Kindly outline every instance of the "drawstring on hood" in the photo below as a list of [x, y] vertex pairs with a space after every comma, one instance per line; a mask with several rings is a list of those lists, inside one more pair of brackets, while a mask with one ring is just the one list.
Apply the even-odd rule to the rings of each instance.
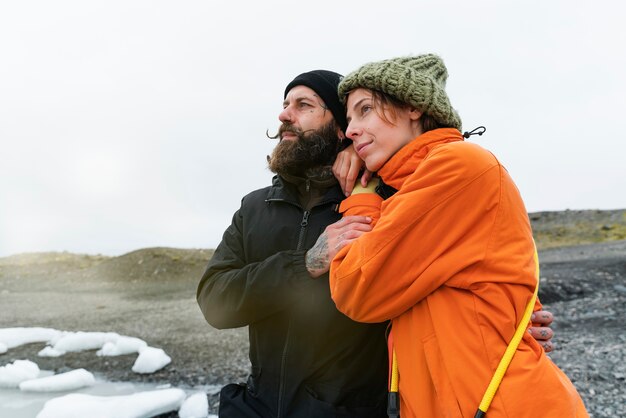
[[480, 126], [468, 132], [467, 131], [463, 133], [463, 137], [466, 138], [468, 138], [473, 135], [477, 135], [481, 136], [486, 132], [486, 128], [484, 126]]

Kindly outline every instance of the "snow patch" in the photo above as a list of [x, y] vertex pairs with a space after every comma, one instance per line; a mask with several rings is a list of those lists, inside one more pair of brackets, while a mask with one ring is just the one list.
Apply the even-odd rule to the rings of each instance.
[[19, 384], [19, 390], [33, 392], [44, 392], [67, 391], [75, 390], [81, 388], [94, 385], [95, 381], [94, 375], [86, 370], [81, 368], [68, 372], [42, 378], [25, 381]]
[[131, 370], [136, 373], [145, 374], [153, 373], [164, 367], [171, 362], [171, 358], [161, 349], [150, 347], [146, 347], [141, 350]]
[[12, 364], [8, 364], [4, 366], [0, 367], [0, 387], [11, 388], [16, 388], [23, 382], [28, 380], [37, 378], [39, 376], [40, 370], [37, 364], [28, 360], [15, 360]]
[[36, 418], [108, 418], [112, 417], [121, 418], [147, 418], [179, 409], [185, 398], [185, 392], [180, 389], [167, 389], [161, 390], [136, 393], [131, 395], [106, 397], [80, 394], [69, 394], [46, 402], [42, 410]]
[[182, 405], [178, 412], [180, 418], [208, 418], [208, 401], [207, 397], [205, 393], [195, 393], [187, 398]]
[[96, 354], [99, 356], [116, 356], [137, 353], [147, 347], [147, 343], [139, 338], [124, 336], [120, 336], [114, 341], [107, 341]]
[[61, 335], [61, 331], [47, 328], [29, 327], [30, 328], [19, 327], [17, 328], [6, 328], [0, 329], [0, 342], [9, 349], [22, 345], [31, 343], [42, 342], [46, 343], [49, 341], [53, 340]]

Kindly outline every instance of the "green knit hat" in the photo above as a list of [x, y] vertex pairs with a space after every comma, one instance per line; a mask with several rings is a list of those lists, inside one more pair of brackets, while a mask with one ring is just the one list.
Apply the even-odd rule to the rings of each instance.
[[345, 105], [348, 92], [358, 88], [365, 88], [385, 93], [431, 116], [443, 127], [452, 127], [461, 130], [461, 119], [451, 105], [445, 90], [445, 86], [448, 74], [445, 66], [441, 58], [433, 54], [403, 57], [368, 63], [343, 78], [338, 87], [339, 97]]

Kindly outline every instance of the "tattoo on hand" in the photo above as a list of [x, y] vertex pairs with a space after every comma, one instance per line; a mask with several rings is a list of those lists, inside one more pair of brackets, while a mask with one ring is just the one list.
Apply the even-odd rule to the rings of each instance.
[[328, 251], [328, 242], [326, 234], [322, 234], [318, 239], [314, 246], [308, 251], [307, 250], [305, 261], [306, 267], [310, 272], [317, 271], [327, 271], [329, 266]]

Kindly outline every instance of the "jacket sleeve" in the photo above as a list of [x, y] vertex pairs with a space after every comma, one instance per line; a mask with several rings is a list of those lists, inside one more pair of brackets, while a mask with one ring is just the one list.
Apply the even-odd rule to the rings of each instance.
[[198, 286], [197, 293], [197, 302], [208, 323], [219, 329], [245, 326], [260, 320], [280, 311], [297, 301], [298, 295], [313, 281], [306, 269], [304, 259], [305, 251], [279, 251], [262, 261], [248, 262], [245, 256], [245, 243], [242, 227], [241, 210], [234, 214], [232, 223], [225, 232], [222, 240], [216, 249]]
[[374, 229], [342, 249], [331, 263], [330, 282], [332, 296], [339, 310], [355, 320], [363, 322], [381, 322], [398, 316], [444, 284], [465, 289], [473, 284], [470, 280], [472, 268], [484, 259], [499, 206], [501, 173], [503, 169], [492, 155], [485, 151], [468, 150], [456, 151], [443, 147], [426, 158], [393, 197], [382, 204], [380, 218]]

